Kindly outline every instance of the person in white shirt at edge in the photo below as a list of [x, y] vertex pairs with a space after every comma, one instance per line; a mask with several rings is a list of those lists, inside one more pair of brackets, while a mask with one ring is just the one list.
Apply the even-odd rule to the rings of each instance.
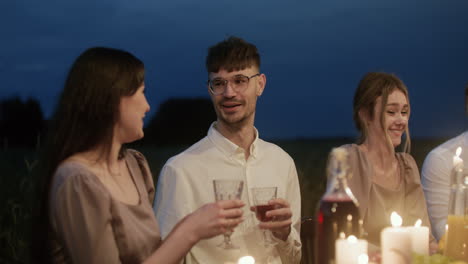
[[[203, 241], [195, 245], [185, 257], [185, 263], [218, 264], [228, 262], [236, 262], [241, 257], [247, 255], [253, 256], [257, 263], [299, 263], [301, 256], [300, 228], [301, 204], [300, 191], [296, 168], [293, 159], [278, 146], [261, 140], [258, 132], [254, 125], [254, 120], [257, 98], [263, 93], [266, 82], [266, 75], [260, 72], [260, 56], [255, 46], [237, 37], [230, 37], [208, 49], [206, 64], [209, 77], [207, 87], [218, 119], [209, 128], [208, 135], [180, 154], [169, 159], [162, 169], [158, 183], [154, 209], [160, 226], [162, 238], [166, 236], [176, 222], [203, 204], [214, 201], [213, 179], [236, 179], [244, 181], [244, 190], [241, 198], [247, 204], [244, 208], [244, 222], [235, 229], [231, 237], [233, 243], [240, 247], [238, 250], [228, 250], [217, 247], [223, 240], [222, 235]], [[277, 209], [267, 212], [267, 216], [275, 218], [273, 222], [258, 222], [253, 211], [253, 201], [250, 187], [278, 187], [277, 199], [269, 201]], [[266, 229], [276, 243], [271, 250], [265, 250], [261, 230]]]
[[[468, 131], [465, 132], [447, 141], [430, 152], [425, 159], [422, 169], [422, 182], [427, 204], [429, 216], [433, 230], [433, 234], [436, 239], [440, 240], [444, 234], [448, 213], [450, 189], [450, 174], [453, 167], [453, 157], [455, 154], [458, 147], [462, 148], [461, 158], [463, 159], [465, 163], [468, 162]], [[468, 112], [468, 83], [465, 88], [465, 108], [467, 114]]]

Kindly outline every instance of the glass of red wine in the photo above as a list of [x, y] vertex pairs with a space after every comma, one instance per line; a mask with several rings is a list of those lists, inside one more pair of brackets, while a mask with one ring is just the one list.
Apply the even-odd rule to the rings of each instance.
[[[260, 187], [256, 188], [251, 188], [251, 191], [253, 199], [256, 214], [258, 221], [266, 222], [275, 220], [271, 217], [266, 216], [266, 213], [271, 210], [275, 209], [274, 206], [269, 204], [269, 201], [277, 198], [277, 187]], [[270, 247], [276, 244], [267, 233], [267, 230], [263, 230], [264, 244], [266, 248]]]
[[[215, 197], [215, 201], [226, 200], [230, 200], [241, 199], [243, 188], [243, 180], [213, 180], [213, 185]], [[223, 242], [217, 246], [224, 249], [238, 249], [239, 247], [232, 242], [230, 237], [233, 231], [229, 230], [223, 234], [224, 238]]]

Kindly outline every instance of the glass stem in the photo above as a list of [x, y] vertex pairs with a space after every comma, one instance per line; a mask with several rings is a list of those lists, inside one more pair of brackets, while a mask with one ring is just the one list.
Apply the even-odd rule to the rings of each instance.
[[267, 249], [269, 246], [269, 242], [267, 238], [267, 234], [266, 232], [268, 231], [264, 230], [263, 231], [264, 243], [266, 244], [264, 244]]
[[224, 241], [225, 245], [231, 245], [230, 234], [224, 234]]

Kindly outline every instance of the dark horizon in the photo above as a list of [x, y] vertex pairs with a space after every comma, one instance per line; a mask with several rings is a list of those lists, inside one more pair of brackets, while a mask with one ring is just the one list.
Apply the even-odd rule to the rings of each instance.
[[[345, 134], [341, 135], [337, 134], [333, 135], [315, 136], [317, 135], [308, 136], [286, 137], [266, 137], [262, 136], [262, 130], [259, 131], [260, 136], [265, 140], [278, 142], [279, 141], [296, 141], [307, 140], [305, 141], [314, 140], [333, 140], [342, 139], [351, 143], [357, 141], [359, 135], [356, 129], [352, 134]], [[37, 98], [31, 97], [33, 96], [22, 97], [15, 95], [4, 97], [5, 98], [0, 98], [0, 102], [3, 102], [7, 100], [15, 100], [19, 99], [22, 103], [26, 103], [26, 101], [31, 100], [35, 101], [39, 104], [46, 126], [52, 116], [46, 116], [42, 107], [42, 105]], [[410, 128], [410, 134], [412, 140], [423, 140], [444, 141], [449, 139], [454, 136], [450, 135], [445, 135], [440, 136], [436, 135], [420, 135], [414, 136], [411, 130], [411, 125]], [[207, 97], [196, 97], [190, 98], [183, 97], [179, 98], [170, 98], [163, 102], [158, 106], [161, 107], [165, 102], [169, 102], [172, 100], [186, 101], [207, 100], [211, 100]], [[155, 118], [158, 113], [159, 107], [158, 110], [154, 111], [146, 116], [145, 121], [144, 130], [147, 131], [151, 120]], [[208, 132], [209, 125], [206, 125], [206, 132]], [[208, 121], [201, 118], [205, 124]], [[453, 135], [457, 135], [464, 132], [463, 130], [459, 133]]]

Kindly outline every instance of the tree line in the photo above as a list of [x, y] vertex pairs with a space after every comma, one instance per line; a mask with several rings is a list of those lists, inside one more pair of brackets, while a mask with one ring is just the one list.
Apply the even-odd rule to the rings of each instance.
[[[167, 100], [160, 105], [156, 113], [147, 124], [145, 128], [145, 137], [140, 143], [157, 146], [176, 145], [186, 145], [194, 143], [206, 135], [210, 124], [217, 118], [211, 102], [209, 98], [173, 98]], [[28, 98], [24, 100], [17, 96], [0, 100], [0, 142], [2, 150], [7, 150], [11, 148], [40, 148], [47, 135], [48, 120], [44, 116], [42, 109], [38, 100], [34, 98]]]

